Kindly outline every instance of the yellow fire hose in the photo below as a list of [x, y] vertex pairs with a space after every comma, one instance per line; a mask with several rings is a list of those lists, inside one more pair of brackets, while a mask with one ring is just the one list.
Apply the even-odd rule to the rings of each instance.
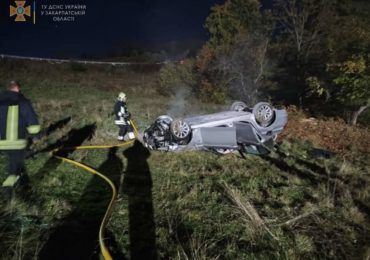
[[[102, 256], [106, 260], [111, 260], [113, 259], [107, 247], [104, 242], [104, 230], [107, 224], [112, 211], [115, 199], [116, 199], [117, 193], [115, 186], [111, 180], [101, 173], [92, 168], [88, 166], [70, 159], [63, 157], [58, 156], [54, 154], [54, 153], [60, 149], [57, 149], [53, 151], [53, 156], [65, 162], [75, 166], [84, 170], [94, 175], [96, 175], [107, 183], [108, 183], [112, 190], [112, 195], [111, 199], [104, 216], [99, 229], [99, 243]], [[82, 146], [67, 148], [62, 148], [65, 149], [83, 150], [86, 149], [107, 149], [115, 147], [125, 147], [130, 145], [134, 143], [134, 139], [130, 141], [127, 141], [121, 144], [115, 145], [100, 145]], [[136, 139], [138, 136], [138, 131], [134, 123], [130, 120], [129, 122], [133, 128]]]

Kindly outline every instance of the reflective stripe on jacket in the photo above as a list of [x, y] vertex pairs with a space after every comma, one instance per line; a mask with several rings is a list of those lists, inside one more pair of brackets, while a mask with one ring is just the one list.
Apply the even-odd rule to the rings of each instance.
[[0, 94], [0, 150], [18, 150], [26, 148], [27, 144], [27, 135], [32, 134], [36, 134], [40, 132], [40, 127], [36, 113], [32, 107], [31, 102], [27, 99], [21, 94], [16, 92], [9, 91], [5, 91]]
[[129, 123], [127, 119], [129, 115], [126, 105], [126, 103], [122, 101], [117, 101], [115, 104], [114, 108], [115, 120], [115, 124], [118, 125], [128, 125]]

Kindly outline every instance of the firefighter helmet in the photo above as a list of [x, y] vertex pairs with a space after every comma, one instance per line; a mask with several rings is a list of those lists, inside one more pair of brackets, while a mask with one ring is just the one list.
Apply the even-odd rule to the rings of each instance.
[[120, 101], [121, 101], [125, 102], [126, 100], [126, 94], [122, 92], [120, 92], [117, 99]]

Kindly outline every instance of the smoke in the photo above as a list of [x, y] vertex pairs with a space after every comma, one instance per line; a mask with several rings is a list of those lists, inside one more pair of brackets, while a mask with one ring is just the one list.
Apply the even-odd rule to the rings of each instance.
[[185, 86], [180, 86], [176, 88], [176, 92], [175, 94], [171, 99], [168, 110], [167, 109], [167, 114], [172, 117], [181, 117], [189, 113], [189, 109], [188, 100], [191, 96], [191, 92], [189, 88]]
[[167, 111], [167, 115], [171, 116], [173, 118], [178, 118], [189, 117], [207, 114], [218, 112], [227, 109], [223, 105], [207, 104], [202, 102], [195, 96], [190, 87], [184, 85], [180, 85], [175, 88], [175, 93], [170, 99]]

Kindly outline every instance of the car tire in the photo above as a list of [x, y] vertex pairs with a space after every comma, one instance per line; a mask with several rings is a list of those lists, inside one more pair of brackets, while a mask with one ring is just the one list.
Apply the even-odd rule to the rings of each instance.
[[246, 107], [247, 109], [248, 107], [244, 102], [240, 101], [237, 101], [233, 102], [230, 108], [230, 111], [234, 111], [239, 112], [245, 111]]
[[181, 119], [176, 119], [171, 122], [170, 129], [171, 133], [173, 136], [177, 141], [188, 142], [190, 138], [191, 132], [191, 128], [188, 123]]
[[253, 114], [258, 124], [263, 127], [267, 127], [273, 123], [275, 116], [274, 110], [272, 106], [269, 103], [265, 102], [259, 102], [261, 103], [257, 103], [253, 108]]

